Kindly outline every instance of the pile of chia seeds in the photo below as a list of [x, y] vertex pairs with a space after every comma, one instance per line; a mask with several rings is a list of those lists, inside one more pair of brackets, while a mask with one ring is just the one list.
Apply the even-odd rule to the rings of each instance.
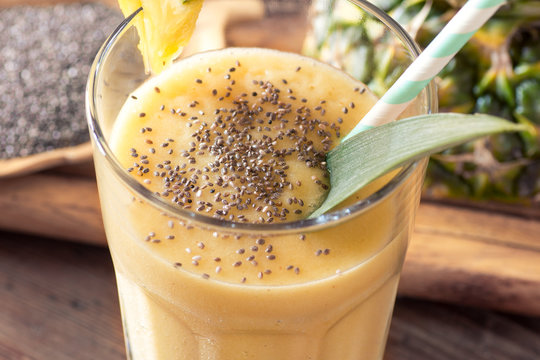
[[96, 3], [76, 3], [42, 7], [20, 6], [0, 9], [0, 159], [8, 159], [22, 157], [55, 149], [69, 147], [81, 144], [89, 140], [85, 116], [85, 86], [92, 61], [103, 42], [123, 18], [119, 11]]

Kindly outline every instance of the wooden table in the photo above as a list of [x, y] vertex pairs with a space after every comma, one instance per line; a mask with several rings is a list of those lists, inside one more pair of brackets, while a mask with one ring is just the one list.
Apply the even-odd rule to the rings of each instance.
[[[112, 265], [107, 248], [0, 231], [0, 360], [120, 360], [125, 358], [120, 316]], [[400, 297], [397, 302], [385, 360], [431, 359], [450, 360], [474, 359], [479, 360], [535, 360], [540, 358], [540, 318], [510, 315], [478, 308], [470, 308]]]

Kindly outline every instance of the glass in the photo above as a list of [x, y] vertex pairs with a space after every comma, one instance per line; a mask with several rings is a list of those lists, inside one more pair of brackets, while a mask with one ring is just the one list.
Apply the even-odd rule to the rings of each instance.
[[[268, 224], [235, 223], [221, 220], [174, 207], [137, 182], [120, 165], [108, 144], [112, 127], [120, 108], [131, 92], [148, 78], [137, 46], [138, 36], [132, 23], [135, 13], [121, 24], [98, 53], [90, 75], [87, 92], [87, 113], [94, 150], [94, 158], [105, 229], [116, 272], [128, 358], [133, 360], [176, 359], [382, 359], [400, 273], [420, 196], [426, 161], [414, 163], [366, 189], [359, 199], [337, 210], [314, 219]], [[294, 245], [299, 259], [318, 251], [321, 256], [336, 257], [340, 268], [323, 269], [320, 276], [311, 275], [306, 269], [294, 266], [280, 271], [298, 275], [283, 283], [271, 281], [273, 274], [259, 272], [258, 277], [265, 276], [265, 283], [254, 280], [226, 281], [173, 260], [167, 252], [190, 253], [194, 262], [204, 250], [204, 244], [245, 250], [234, 255], [243, 260], [256, 245], [262, 254], [271, 243], [276, 250]], [[398, 24], [366, 1], [353, 1], [359, 16], [370, 30], [367, 39], [373, 46], [371, 52], [373, 56], [388, 47], [405, 56], [392, 56], [392, 74], [403, 70], [420, 51]], [[256, 46], [259, 39], [267, 46], [274, 44], [273, 36], [283, 33], [285, 23], [294, 24], [294, 32], [309, 28], [307, 19], [316, 20], [316, 14], [307, 15], [309, 4], [282, 6], [287, 2], [271, 1], [266, 4], [266, 18], [242, 25], [257, 27], [266, 37], [247, 36], [246, 44], [235, 41], [234, 46]], [[409, 114], [434, 112], [436, 108], [434, 90], [430, 85], [408, 109]], [[314, 31], [328, 31], [330, 24], [320, 25]], [[365, 49], [370, 44], [365, 42], [358, 46]]]

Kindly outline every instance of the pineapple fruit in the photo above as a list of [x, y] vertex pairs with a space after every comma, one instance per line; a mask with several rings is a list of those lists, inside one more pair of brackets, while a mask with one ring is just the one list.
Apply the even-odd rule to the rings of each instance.
[[[483, 200], [540, 206], [540, 1], [511, 0], [482, 28], [448, 65], [436, 80], [438, 90], [440, 111], [470, 113], [479, 112], [498, 115], [528, 126], [529, 132], [496, 135], [448, 150], [431, 158], [426, 179], [426, 196]], [[400, 55], [390, 48], [377, 49], [373, 42], [376, 30], [357, 15], [359, 10], [345, 0], [313, 0], [310, 22], [311, 26], [303, 49], [306, 54], [320, 58], [348, 71], [354, 76], [369, 84], [372, 89], [381, 91], [400, 75], [392, 66], [392, 59]], [[426, 47], [466, 0], [369, 0], [396, 19], [415, 39], [421, 47]]]
[[142, 12], [137, 15], [135, 22], [140, 39], [139, 46], [147, 71], [154, 73], [159, 73], [178, 56], [189, 41], [194, 30], [199, 13], [204, 0], [118, 0], [119, 6], [125, 17], [129, 16], [139, 8], [143, 8]]

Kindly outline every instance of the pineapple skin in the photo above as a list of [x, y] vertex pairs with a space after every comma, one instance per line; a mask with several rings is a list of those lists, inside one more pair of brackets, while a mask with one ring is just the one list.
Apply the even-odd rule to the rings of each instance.
[[[425, 184], [425, 196], [436, 198], [454, 198], [540, 206], [540, 1], [513, 0], [503, 7], [473, 37], [440, 74], [436, 79], [440, 112], [476, 113], [480, 112], [504, 117], [515, 122], [527, 125], [527, 132], [497, 135], [471, 142], [436, 155], [430, 159]], [[347, 18], [341, 15], [336, 4], [343, 0], [313, 0], [312, 29], [307, 37], [304, 50], [308, 54], [325, 60], [341, 59], [336, 65], [345, 69], [359, 68], [358, 64], [366, 64], [363, 74], [351, 74], [378, 90], [378, 84], [389, 82], [396, 78], [380, 51], [373, 51], [365, 40], [370, 30], [360, 21], [352, 21], [350, 3]], [[466, 1], [462, 0], [369, 0], [396, 19], [415, 39], [423, 49], [430, 42]], [[386, 54], [387, 59], [397, 54]]]

